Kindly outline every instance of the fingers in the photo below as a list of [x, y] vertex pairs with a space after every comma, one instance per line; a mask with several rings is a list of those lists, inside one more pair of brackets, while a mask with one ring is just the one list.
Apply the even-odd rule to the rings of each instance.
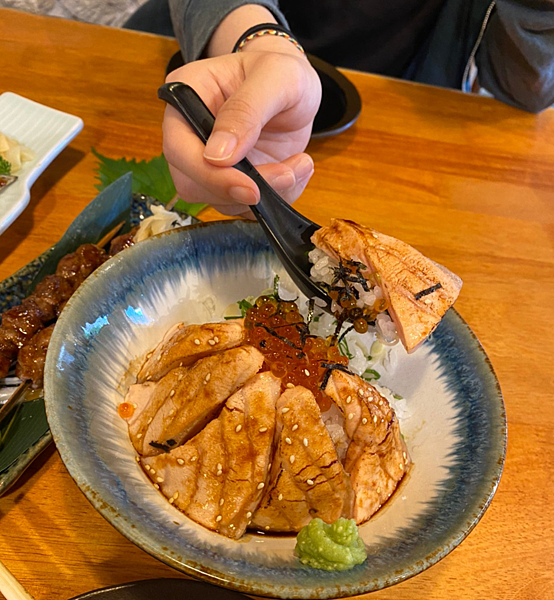
[[[284, 200], [291, 204], [300, 196], [310, 179], [314, 171], [313, 161], [309, 155], [302, 153], [289, 158], [281, 163], [272, 163], [258, 166], [257, 169], [270, 186], [278, 192]], [[231, 216], [244, 216], [252, 219], [252, 214], [248, 209], [248, 203], [239, 202], [227, 197], [214, 195], [200, 182], [195, 181], [175, 168], [170, 163], [170, 171], [176, 186], [179, 196], [189, 202], [207, 203], [223, 214]]]

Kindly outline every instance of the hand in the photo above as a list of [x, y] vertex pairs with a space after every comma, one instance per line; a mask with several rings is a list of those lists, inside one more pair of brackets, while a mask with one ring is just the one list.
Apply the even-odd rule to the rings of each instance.
[[167, 78], [168, 82], [181, 81], [192, 86], [216, 117], [213, 133], [205, 146], [175, 109], [167, 106], [163, 124], [164, 150], [179, 195], [189, 202], [206, 202], [224, 214], [251, 216], [248, 206], [259, 202], [259, 189], [250, 178], [231, 167], [247, 156], [270, 185], [290, 204], [304, 191], [314, 169], [312, 158], [303, 152], [309, 141], [313, 121], [321, 100], [321, 84], [318, 76], [305, 57], [286, 40], [274, 40], [291, 46], [292, 52], [260, 51], [240, 52], [192, 62], [173, 72]]

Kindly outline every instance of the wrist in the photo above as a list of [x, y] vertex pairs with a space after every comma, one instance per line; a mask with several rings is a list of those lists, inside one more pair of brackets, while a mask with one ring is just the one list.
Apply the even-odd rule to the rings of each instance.
[[272, 35], [264, 35], [247, 41], [241, 50], [241, 52], [269, 52], [296, 55], [295, 56], [306, 58], [305, 53], [289, 40], [283, 37]]

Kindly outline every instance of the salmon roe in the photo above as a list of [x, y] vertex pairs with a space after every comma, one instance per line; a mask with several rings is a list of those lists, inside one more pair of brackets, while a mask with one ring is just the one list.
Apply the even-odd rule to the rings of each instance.
[[132, 403], [124, 402], [119, 405], [118, 410], [118, 415], [122, 418], [131, 418], [134, 413], [135, 409]]
[[299, 385], [306, 387], [313, 393], [322, 411], [329, 410], [332, 401], [320, 388], [329, 364], [348, 365], [348, 359], [341, 355], [336, 343], [336, 335], [326, 339], [310, 334], [308, 327], [294, 302], [282, 301], [269, 296], [261, 296], [256, 301], [254, 306], [247, 311], [245, 317], [246, 341], [257, 348], [265, 357], [264, 367], [282, 380], [283, 388]]

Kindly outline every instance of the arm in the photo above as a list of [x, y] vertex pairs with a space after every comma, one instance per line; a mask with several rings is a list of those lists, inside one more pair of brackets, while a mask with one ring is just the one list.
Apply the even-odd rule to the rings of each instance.
[[185, 63], [194, 61], [202, 56], [218, 26], [240, 8], [242, 13], [240, 17], [232, 16], [230, 26], [226, 28], [229, 36], [236, 34], [236, 38], [228, 41], [226, 52], [230, 52], [234, 44], [240, 35], [249, 28], [259, 23], [274, 22], [287, 26], [286, 20], [279, 9], [277, 0], [169, 0], [172, 21]]
[[520, 0], [499, 0], [492, 16], [476, 58], [478, 70], [479, 84], [499, 100], [531, 112], [539, 112], [554, 103], [554, 0], [535, 0], [531, 2]]

